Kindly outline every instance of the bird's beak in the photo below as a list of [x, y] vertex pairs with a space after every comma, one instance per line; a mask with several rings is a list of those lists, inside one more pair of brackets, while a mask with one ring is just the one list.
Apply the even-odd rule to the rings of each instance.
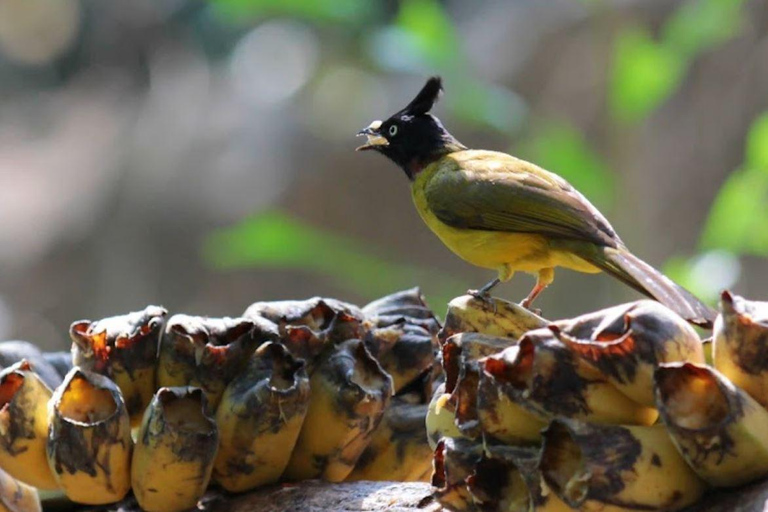
[[372, 122], [369, 126], [357, 133], [357, 136], [366, 136], [367, 140], [366, 143], [356, 148], [356, 151], [361, 151], [373, 149], [380, 147], [388, 146], [389, 142], [385, 137], [380, 134], [379, 129], [383, 121], [377, 120]]

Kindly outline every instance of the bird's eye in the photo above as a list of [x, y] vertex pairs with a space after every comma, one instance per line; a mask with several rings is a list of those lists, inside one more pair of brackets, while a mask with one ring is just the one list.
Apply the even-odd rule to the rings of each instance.
[[398, 130], [398, 129], [397, 125], [391, 125], [389, 128], [388, 132], [390, 136], [394, 136], [397, 134]]

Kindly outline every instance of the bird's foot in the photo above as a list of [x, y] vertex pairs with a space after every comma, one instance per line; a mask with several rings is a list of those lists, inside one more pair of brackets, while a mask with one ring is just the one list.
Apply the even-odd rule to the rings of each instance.
[[533, 301], [528, 298], [522, 300], [519, 304], [522, 307], [535, 314], [539, 316], [541, 316], [541, 309], [539, 308], [533, 308], [532, 306], [532, 302]]
[[466, 292], [469, 295], [480, 301], [484, 304], [491, 307], [494, 313], [498, 312], [496, 302], [492, 296], [491, 296], [489, 290], [479, 289], [471, 289]]

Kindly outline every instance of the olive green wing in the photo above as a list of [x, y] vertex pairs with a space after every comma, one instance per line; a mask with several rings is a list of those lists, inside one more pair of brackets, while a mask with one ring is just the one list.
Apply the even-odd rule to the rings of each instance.
[[424, 190], [428, 207], [442, 222], [456, 228], [541, 234], [548, 237], [586, 241], [605, 246], [614, 247], [623, 245], [611, 226], [595, 207], [564, 180], [553, 174], [526, 162], [509, 157], [507, 159], [453, 162], [444, 162], [426, 184]]

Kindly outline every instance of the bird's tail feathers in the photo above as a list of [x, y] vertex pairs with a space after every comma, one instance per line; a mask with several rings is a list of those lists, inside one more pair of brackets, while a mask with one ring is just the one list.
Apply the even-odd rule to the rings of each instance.
[[704, 327], [711, 327], [716, 315], [715, 311], [703, 303], [689, 292], [625, 249], [602, 247], [603, 257], [589, 258], [590, 262], [615, 277], [642, 293], [658, 301], [672, 310], [691, 323]]

